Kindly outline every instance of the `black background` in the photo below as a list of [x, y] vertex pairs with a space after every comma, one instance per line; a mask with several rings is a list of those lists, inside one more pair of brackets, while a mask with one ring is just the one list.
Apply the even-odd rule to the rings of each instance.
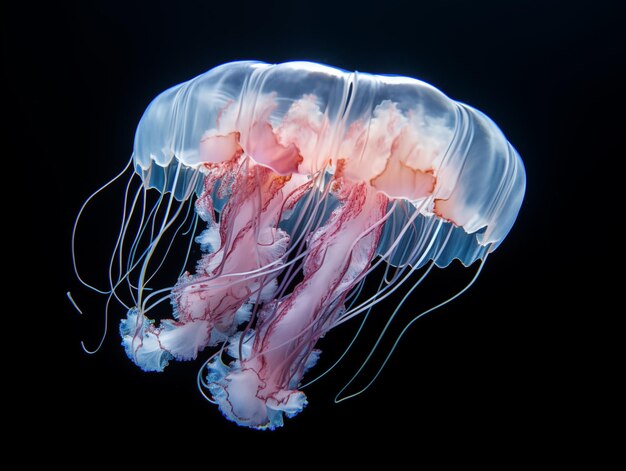
[[[346, 368], [307, 391], [310, 406], [274, 434], [279, 437], [311, 432], [348, 437], [356, 432], [395, 437], [407, 424], [412, 433], [447, 438], [479, 433], [487, 439], [505, 441], [512, 432], [528, 426], [538, 437], [581, 419], [584, 407], [572, 414], [571, 396], [588, 367], [584, 345], [572, 332], [601, 312], [602, 274], [594, 262], [611, 256], [610, 221], [617, 216], [609, 177], [616, 172], [625, 128], [618, 87], [625, 54], [622, 13], [611, 2], [401, 2], [388, 0], [372, 6], [359, 2], [249, 2], [59, 2], [11, 7], [3, 19], [3, 58], [11, 123], [5, 176], [22, 188], [16, 203], [10, 191], [4, 202], [28, 222], [10, 231], [22, 245], [15, 293], [27, 289], [27, 307], [12, 311], [20, 331], [14, 338], [36, 356], [22, 368], [38, 380], [30, 390], [40, 413], [23, 415], [22, 421], [32, 430], [54, 431], [61, 424], [76, 432], [72, 439], [112, 426], [116, 432], [105, 439], [118, 440], [135, 431], [145, 440], [194, 436], [255, 438], [263, 433], [237, 427], [221, 417], [216, 407], [205, 402], [194, 388], [197, 363], [173, 364], [161, 375], [141, 373], [125, 356], [116, 331], [122, 310], [112, 310], [112, 329], [101, 352], [91, 357], [81, 352], [80, 339], [95, 342], [101, 327], [100, 307], [77, 283], [71, 271], [69, 245], [72, 222], [83, 200], [124, 165], [132, 150], [134, 130], [147, 104], [160, 92], [224, 62], [241, 59], [318, 61], [350, 70], [408, 75], [430, 82], [449, 96], [482, 110], [498, 124], [525, 160], [528, 184], [524, 204], [511, 234], [489, 261], [475, 286], [461, 299], [413, 326], [379, 381], [360, 397], [335, 406], [332, 398], [357, 364], [358, 356], [348, 361]], [[94, 240], [94, 255], [111, 243], [120, 195], [110, 194], [95, 209], [82, 237]], [[474, 272], [453, 267], [438, 273], [408, 309], [423, 307], [422, 296], [434, 300], [453, 294]], [[350, 328], [343, 328], [324, 339], [322, 349], [337, 353], [349, 338]], [[81, 319], [64, 297], [70, 289], [86, 314]], [[384, 317], [392, 305], [383, 303], [378, 309]]]

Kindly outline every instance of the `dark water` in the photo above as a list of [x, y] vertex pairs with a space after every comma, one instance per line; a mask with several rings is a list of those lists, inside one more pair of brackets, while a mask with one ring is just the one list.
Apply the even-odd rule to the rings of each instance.
[[[478, 425], [492, 438], [506, 441], [505, 435], [522, 427], [546, 431], [573, 420], [565, 394], [588, 368], [573, 329], [601, 309], [603, 278], [594, 261], [609, 258], [610, 219], [615, 217], [610, 173], [625, 126], [614, 103], [625, 54], [620, 11], [601, 2], [560, 2], [511, 5], [507, 2], [382, 2], [374, 9], [319, 2], [307, 8], [298, 3], [215, 5], [211, 2], [144, 2], [128, 6], [125, 2], [48, 2], [11, 9], [5, 22], [3, 55], [9, 83], [6, 91], [14, 109], [8, 118], [16, 125], [13, 157], [28, 194], [17, 209], [28, 218], [31, 229], [23, 236], [26, 278], [40, 287], [28, 293], [28, 311], [12, 313], [20, 326], [14, 338], [36, 356], [22, 368], [38, 374], [37, 398], [28, 403], [41, 409], [28, 424], [50, 434], [60, 422], [84, 438], [81, 428], [113, 427], [121, 434], [179, 439], [183, 436], [255, 438], [260, 433], [242, 429], [222, 418], [216, 407], [204, 401], [194, 387], [197, 362], [171, 365], [164, 374], [144, 374], [130, 363], [119, 344], [117, 325], [123, 311], [113, 308], [111, 334], [97, 356], [84, 355], [79, 340], [96, 341], [101, 328], [100, 306], [80, 289], [71, 271], [69, 245], [71, 226], [82, 200], [123, 166], [132, 151], [134, 129], [148, 102], [161, 91], [227, 61], [250, 58], [273, 62], [299, 59], [323, 62], [350, 70], [408, 75], [430, 82], [451, 97], [481, 109], [498, 124], [525, 160], [528, 183], [526, 199], [512, 233], [488, 262], [477, 284], [461, 299], [412, 327], [376, 386], [357, 398], [335, 406], [332, 399], [355, 366], [365, 347], [337, 373], [308, 390], [309, 406], [275, 435], [315, 432], [345, 437], [360, 434], [402, 435], [399, 427], [408, 423], [412, 434], [448, 438], [450, 434], [471, 435]], [[455, 292], [474, 272], [453, 267], [437, 273], [409, 305], [408, 314]], [[110, 193], [94, 209], [103, 219], [89, 222], [82, 237], [95, 240], [92, 257], [96, 260], [115, 229], [120, 194]], [[321, 346], [330, 355], [348, 342], [351, 328], [347, 325], [323, 339]], [[69, 289], [88, 316], [79, 317], [64, 296]], [[377, 307], [385, 315], [393, 306], [388, 302]], [[103, 267], [86, 266], [88, 276]]]

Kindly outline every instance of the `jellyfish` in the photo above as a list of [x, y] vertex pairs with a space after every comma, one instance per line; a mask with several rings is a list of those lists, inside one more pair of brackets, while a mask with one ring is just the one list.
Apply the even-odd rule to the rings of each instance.
[[[160, 94], [149, 106], [138, 124], [132, 158], [114, 181], [130, 173], [126, 187], [123, 218], [109, 268], [109, 286], [101, 290], [82, 279], [74, 259], [77, 276], [84, 285], [107, 297], [107, 311], [111, 301], [118, 301], [128, 312], [120, 324], [121, 341], [129, 358], [144, 371], [162, 371], [172, 360], [194, 360], [209, 347], [214, 347], [197, 374], [200, 391], [232, 422], [257, 429], [273, 429], [300, 412], [308, 402], [301, 383], [321, 354], [315, 344], [334, 327], [376, 312], [376, 304], [402, 289], [406, 300], [433, 267], [446, 268], [455, 258], [467, 267], [482, 261], [501, 244], [516, 219], [525, 191], [525, 172], [520, 156], [489, 117], [467, 105], [452, 100], [432, 86], [413, 78], [350, 72], [312, 62], [291, 62], [272, 65], [255, 60], [226, 63]], [[176, 252], [172, 248], [186, 238], [179, 272], [164, 274], [170, 283], [160, 288], [153, 285]], [[386, 273], [375, 294], [363, 295], [362, 288], [368, 276], [381, 266]], [[189, 261], [193, 243], [200, 245], [200, 257], [191, 269]], [[154, 317], [157, 306], [172, 305], [170, 315]], [[89, 198], [79, 213], [72, 237], [88, 202], [112, 183], [108, 183]], [[456, 298], [459, 293], [410, 321]]]

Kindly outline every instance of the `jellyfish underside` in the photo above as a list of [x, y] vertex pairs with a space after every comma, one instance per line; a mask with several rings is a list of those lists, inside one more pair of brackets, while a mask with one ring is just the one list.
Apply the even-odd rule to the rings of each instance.
[[[410, 103], [390, 96], [373, 96], [366, 84], [381, 77], [348, 75], [317, 64], [293, 63], [274, 66], [245, 62], [228, 64], [162, 94], [145, 113], [137, 133], [133, 163], [136, 171], [128, 185], [124, 219], [111, 261], [120, 260], [117, 276], [112, 277], [109, 289], [99, 291], [119, 300], [123, 290], [130, 292], [127, 317], [121, 323], [122, 342], [129, 357], [145, 371], [163, 371], [170, 360], [193, 360], [209, 345], [217, 348], [205, 362], [198, 375], [198, 386], [228, 419], [245, 426], [271, 430], [302, 410], [308, 401], [300, 388], [305, 372], [314, 366], [320, 353], [315, 347], [319, 339], [336, 326], [370, 312], [379, 301], [412, 282], [417, 269], [435, 264], [444, 268], [456, 257], [468, 266], [497, 247], [510, 228], [521, 203], [523, 177], [519, 157], [491, 121], [471, 108], [456, 104], [422, 82], [408, 83], [420, 91]], [[147, 286], [169, 251], [156, 252], [179, 237], [184, 224], [191, 239], [198, 224], [206, 227], [195, 239], [203, 253], [192, 274], [183, 269], [174, 287], [152, 290]], [[381, 265], [394, 267], [393, 273], [372, 296], [357, 296], [368, 274]], [[173, 305], [173, 318], [151, 321], [150, 312], [165, 301]], [[468, 182], [487, 167], [490, 172], [475, 184], [489, 182], [490, 190], [479, 192]], [[146, 149], [155, 141], [157, 121], [169, 136], [162, 145]], [[476, 162], [466, 157], [473, 153], [489, 152], [492, 162]], [[146, 205], [151, 187], [161, 194], [152, 208]], [[208, 120], [199, 124], [202, 106], [213, 107]], [[322, 74], [333, 92], [308, 85], [322, 83]], [[284, 77], [292, 77], [285, 95]], [[389, 88], [405, 86], [390, 79]], [[334, 107], [328, 96], [340, 96]], [[430, 93], [439, 101], [429, 102]], [[129, 227], [141, 227], [133, 234]], [[134, 198], [131, 181], [137, 188]]]

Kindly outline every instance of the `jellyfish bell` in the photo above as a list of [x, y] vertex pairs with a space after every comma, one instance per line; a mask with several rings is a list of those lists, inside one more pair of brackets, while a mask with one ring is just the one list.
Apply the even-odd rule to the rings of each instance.
[[[306, 371], [314, 365], [318, 357], [317, 340], [334, 327], [366, 312], [414, 277], [410, 275], [427, 264], [446, 267], [454, 258], [469, 266], [497, 248], [515, 222], [525, 192], [525, 173], [520, 157], [494, 123], [478, 110], [454, 101], [430, 85], [411, 78], [353, 73], [315, 63], [295, 62], [274, 65], [249, 61], [228, 63], [162, 93], [148, 107], [137, 128], [132, 163], [143, 184], [137, 194], [156, 188], [161, 194], [158, 211], [142, 208], [138, 233], [132, 234], [125, 223], [118, 240], [129, 240], [130, 252], [119, 242], [113, 255], [127, 264], [104, 293], [119, 300], [123, 289], [130, 292], [127, 317], [119, 327], [128, 356], [145, 371], [162, 371], [170, 360], [192, 360], [209, 345], [223, 347], [205, 362], [199, 373], [199, 383], [228, 419], [253, 428], [275, 428], [306, 406], [306, 397], [299, 387]], [[193, 273], [183, 270], [174, 286], [152, 291], [147, 285], [162, 265], [154, 259], [159, 245], [167, 244], [186, 204], [195, 206], [194, 228], [200, 218], [207, 227], [195, 238], [204, 251]], [[366, 276], [383, 263], [395, 267], [394, 275], [373, 295], [346, 305]], [[172, 302], [174, 318], [153, 322], [149, 311], [164, 301]]]

